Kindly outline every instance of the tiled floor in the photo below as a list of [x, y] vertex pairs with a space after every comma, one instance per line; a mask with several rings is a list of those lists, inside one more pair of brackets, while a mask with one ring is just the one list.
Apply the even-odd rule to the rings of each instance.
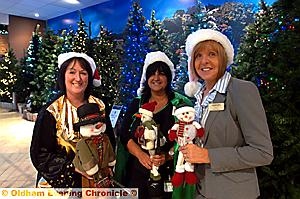
[[3, 109], [0, 108], [0, 188], [33, 188], [35, 184], [36, 171], [32, 165], [29, 156], [29, 150], [34, 123], [23, 119], [22, 118], [21, 114]]

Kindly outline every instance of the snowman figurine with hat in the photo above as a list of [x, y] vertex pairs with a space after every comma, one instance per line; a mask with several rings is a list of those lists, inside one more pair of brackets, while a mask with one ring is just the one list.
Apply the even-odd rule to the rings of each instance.
[[114, 152], [108, 136], [104, 133], [106, 129], [105, 118], [104, 112], [99, 110], [99, 106], [95, 103], [89, 103], [78, 107], [77, 112], [80, 121], [74, 124], [74, 129], [77, 133], [79, 131], [82, 138], [77, 142], [76, 147], [76, 152], [75, 157], [73, 161], [74, 166], [81, 172], [85, 173], [93, 179], [92, 181], [88, 183], [90, 185], [83, 185], [83, 187], [88, 186], [92, 186], [101, 188], [110, 187], [111, 183], [109, 177], [113, 174], [110, 167], [114, 166], [116, 161]]
[[[153, 112], [157, 103], [156, 101], [152, 102], [151, 102], [143, 104], [139, 109], [139, 113], [134, 115], [137, 117], [141, 119], [141, 125], [137, 127], [136, 131], [135, 132], [135, 137], [137, 137], [139, 143], [143, 149], [148, 150], [148, 151], [150, 155], [151, 156], [155, 155], [160, 146], [164, 145], [165, 141], [164, 137], [158, 132], [159, 130], [158, 126], [154, 120], [153, 119]], [[158, 171], [159, 166], [152, 165], [152, 168], [150, 173], [150, 177], [154, 180], [156, 181], [161, 179], [161, 177]]]
[[[198, 122], [194, 121], [195, 117], [195, 108], [185, 105], [175, 109], [174, 114], [178, 120], [169, 131], [169, 139], [172, 141], [176, 140], [179, 146], [183, 146], [187, 144], [191, 144], [196, 137], [202, 137], [204, 134], [204, 130]], [[172, 178], [172, 183], [174, 187], [179, 187], [185, 182], [188, 184], [196, 184], [197, 179], [194, 170], [194, 165], [191, 163], [186, 161], [181, 151], [179, 152], [176, 165], [175, 172]]]

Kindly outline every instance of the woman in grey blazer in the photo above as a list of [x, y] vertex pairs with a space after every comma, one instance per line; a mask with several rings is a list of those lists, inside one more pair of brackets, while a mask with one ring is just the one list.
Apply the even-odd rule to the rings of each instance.
[[[241, 80], [234, 78], [226, 71], [226, 67], [233, 63], [234, 51], [232, 45], [226, 36], [217, 31], [209, 29], [201, 29], [189, 35], [186, 42], [186, 50], [188, 57], [189, 78], [190, 82], [186, 84], [185, 89], [186, 94], [196, 98], [195, 108], [197, 115], [197, 120], [204, 126], [205, 134], [203, 138], [196, 140], [195, 144], [189, 144], [180, 148], [187, 162], [195, 163], [198, 180], [197, 187], [197, 198], [222, 199], [256, 199], [259, 195], [258, 181], [256, 173], [256, 167], [270, 164], [273, 159], [273, 149], [264, 109], [257, 87], [251, 82]], [[202, 80], [200, 84], [197, 80]]]

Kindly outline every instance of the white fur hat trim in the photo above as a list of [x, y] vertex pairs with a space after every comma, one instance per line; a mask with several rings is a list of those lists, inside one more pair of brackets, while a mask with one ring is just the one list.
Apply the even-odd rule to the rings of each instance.
[[186, 43], [186, 47], [185, 49], [188, 56], [193, 56], [194, 47], [200, 42], [208, 40], [212, 40], [217, 42], [221, 44], [224, 48], [228, 59], [227, 65], [229, 65], [233, 63], [234, 51], [234, 49], [230, 41], [225, 35], [218, 31], [210, 29], [200, 29], [190, 34], [187, 38]]
[[[67, 53], [63, 53], [58, 56], [58, 67], [60, 68], [63, 63], [68, 60], [75, 57], [80, 57], [86, 60], [89, 64], [92, 70], [92, 74], [94, 75], [93, 84], [93, 85], [97, 87], [101, 85], [101, 78], [100, 76], [96, 70], [96, 65], [94, 61], [91, 57], [84, 53], [73, 52], [69, 52]], [[96, 74], [97, 72], [97, 76]]]
[[150, 117], [153, 117], [153, 112], [150, 111], [143, 108], [139, 108], [139, 113], [146, 115]]
[[141, 96], [142, 92], [144, 88], [144, 85], [143, 85], [146, 80], [146, 72], [149, 65], [155, 62], [160, 61], [164, 62], [165, 63], [169, 66], [172, 76], [172, 81], [175, 75], [175, 72], [174, 65], [171, 61], [167, 56], [166, 54], [160, 51], [154, 51], [156, 52], [151, 52], [147, 54], [144, 63], [143, 70], [140, 82], [140, 86], [137, 91], [137, 95], [140, 96]]
[[190, 81], [192, 82], [187, 82], [184, 86], [184, 91], [186, 95], [190, 97], [194, 97], [194, 96], [199, 89], [200, 89], [201, 85], [199, 82], [195, 81]]
[[63, 63], [68, 60], [74, 57], [79, 57], [83, 58], [89, 63], [92, 70], [93, 75], [96, 68], [96, 65], [93, 59], [89, 56], [84, 53], [72, 52], [67, 52], [69, 53], [64, 53], [59, 55], [58, 58], [58, 67], [60, 68]]

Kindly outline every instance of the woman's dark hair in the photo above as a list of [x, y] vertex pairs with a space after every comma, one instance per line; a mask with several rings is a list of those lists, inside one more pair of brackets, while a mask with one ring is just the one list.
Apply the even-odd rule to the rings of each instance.
[[86, 100], [89, 96], [90, 96], [93, 84], [93, 73], [90, 65], [88, 61], [87, 62], [84, 58], [78, 57], [73, 57], [75, 58], [71, 58], [64, 62], [61, 66], [58, 74], [58, 78], [57, 82], [59, 90], [64, 94], [66, 95], [65, 75], [67, 68], [71, 63], [75, 64], [77, 62], [81, 65], [83, 69], [85, 69], [88, 73], [88, 85], [85, 91], [84, 96]]
[[144, 88], [142, 92], [143, 95], [146, 100], [150, 99], [151, 95], [151, 90], [148, 84], [148, 79], [149, 81], [150, 76], [154, 75], [156, 72], [157, 71], [166, 75], [167, 79], [167, 81], [166, 92], [169, 99], [172, 99], [174, 96], [174, 94], [171, 87], [172, 75], [170, 68], [165, 62], [159, 61], [157, 61], [149, 65], [146, 71], [146, 79], [144, 83]]

